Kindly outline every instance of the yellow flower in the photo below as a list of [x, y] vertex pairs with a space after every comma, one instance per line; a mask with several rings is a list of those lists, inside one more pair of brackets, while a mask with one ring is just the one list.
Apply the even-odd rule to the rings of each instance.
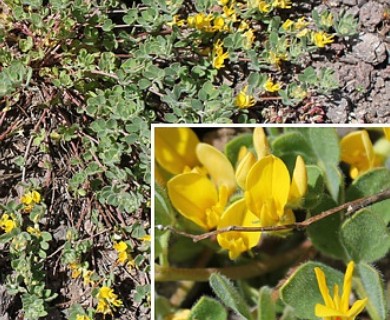
[[322, 31], [318, 32], [312, 32], [311, 36], [312, 40], [312, 41], [317, 47], [321, 48], [325, 47], [326, 44], [329, 44], [333, 42], [334, 41], [333, 39], [334, 35], [330, 35]]
[[276, 92], [280, 90], [281, 88], [281, 87], [280, 83], [274, 83], [271, 78], [268, 78], [264, 85], [264, 89], [269, 92]]
[[255, 149], [257, 155], [257, 159], [259, 160], [266, 156], [270, 154], [270, 148], [268, 142], [267, 137], [262, 127], [256, 127], [253, 132], [253, 145]]
[[128, 259], [128, 254], [125, 250], [124, 252], [119, 252], [118, 255], [118, 263], [123, 264], [125, 264]]
[[265, 13], [269, 13], [271, 9], [271, 5], [269, 4], [265, 1], [261, 0], [260, 2], [259, 0], [258, 7], [260, 12]]
[[124, 265], [125, 264], [126, 264], [128, 268], [134, 267], [135, 266], [135, 262], [134, 261], [131, 254], [128, 251], [128, 245], [123, 241], [118, 242], [120, 243], [114, 243], [113, 247], [118, 253], [118, 257], [117, 262]]
[[367, 131], [363, 130], [359, 130], [350, 133], [345, 136], [341, 140], [340, 144], [341, 150], [341, 160], [346, 163], [350, 165], [350, 175], [353, 180], [365, 172], [381, 164], [379, 160], [375, 155], [373, 146]]
[[23, 195], [21, 199], [21, 202], [26, 205], [37, 204], [41, 201], [41, 196], [39, 192], [35, 191], [31, 191]]
[[0, 228], [4, 230], [5, 233], [8, 233], [12, 231], [13, 229], [17, 227], [17, 222], [11, 216], [7, 214], [3, 214], [0, 220]]
[[283, 26], [281, 26], [283, 30], [288, 31], [290, 31], [291, 30], [294, 23], [292, 20], [288, 19], [281, 25]]
[[[280, 65], [282, 61], [287, 61], [288, 59], [288, 58], [286, 53], [279, 53], [271, 51], [270, 50], [268, 57], [268, 59], [271, 64], [279, 66]], [[268, 80], [272, 82], [272, 80], [270, 79]]]
[[237, 183], [240, 187], [240, 188], [244, 190], [247, 177], [249, 171], [256, 162], [256, 159], [253, 153], [249, 151], [248, 150], [244, 157], [240, 160], [236, 169], [235, 174]]
[[167, 184], [169, 198], [170, 198], [173, 205], [178, 211], [182, 215], [204, 229], [209, 230], [216, 227], [228, 199], [228, 192], [226, 186], [222, 186], [218, 192], [217, 188], [210, 180], [210, 179], [203, 175], [195, 173], [187, 173], [174, 176]]
[[80, 276], [82, 272], [82, 268], [78, 262], [73, 262], [68, 265], [72, 272], [71, 275], [72, 278], [75, 279], [79, 277]]
[[185, 25], [185, 20], [179, 18], [179, 15], [174, 15], [172, 21], [166, 24], [169, 26], [178, 25], [176, 26], [180, 27]]
[[231, 4], [228, 8], [228, 6], [223, 6], [223, 16], [227, 19], [228, 19], [233, 22], [235, 22], [237, 19], [237, 17], [235, 9], [235, 3], [233, 0]]
[[99, 289], [97, 296], [98, 301], [97, 312], [105, 314], [112, 313], [112, 309], [116, 308], [114, 307], [119, 307], [123, 305], [123, 302], [119, 299], [117, 299], [118, 297], [110, 287], [104, 286]]
[[352, 279], [354, 267], [354, 261], [349, 262], [345, 275], [343, 286], [343, 292], [341, 296], [339, 294], [339, 289], [338, 285], [334, 285], [334, 292], [333, 299], [330, 295], [326, 282], [325, 273], [318, 267], [314, 268], [318, 283], [318, 286], [324, 301], [324, 304], [316, 304], [315, 309], [315, 314], [317, 317], [321, 317], [326, 320], [354, 320], [358, 314], [362, 312], [367, 302], [367, 298], [355, 301], [351, 308], [349, 308], [349, 301], [352, 285]]
[[273, 0], [272, 5], [274, 7], [285, 9], [287, 8], [291, 8], [291, 0]]
[[31, 212], [35, 204], [36, 204], [40, 203], [41, 199], [41, 196], [39, 192], [35, 191], [32, 191], [28, 192], [22, 196], [21, 201], [25, 206], [24, 207], [24, 211], [27, 213]]
[[76, 319], [77, 320], [91, 320], [91, 318], [89, 316], [85, 315], [83, 315], [77, 314]]
[[205, 229], [211, 229], [216, 227], [220, 216], [227, 202], [228, 197], [236, 190], [236, 184], [233, 166], [223, 153], [212, 146], [204, 143], [198, 143], [196, 147], [196, 157], [203, 166], [209, 177], [203, 172], [196, 171], [179, 174], [170, 179], [167, 184], [168, 194], [174, 207], [185, 217]]
[[[216, 237], [218, 242], [221, 247], [229, 251], [229, 258], [232, 260], [236, 259], [240, 254], [256, 246], [259, 242], [261, 234], [260, 232], [229, 232], [220, 234]], [[240, 199], [242, 200], [235, 201], [223, 214], [218, 225], [218, 229], [225, 228], [231, 226], [237, 226], [252, 227], [259, 226], [258, 218], [248, 209], [245, 203], [245, 199]]]
[[247, 21], [243, 20], [242, 19], [238, 28], [238, 32], [239, 31], [241, 32], [246, 30], [249, 29], [249, 23], [248, 25]]
[[289, 171], [282, 160], [272, 155], [268, 155], [256, 162], [250, 170], [246, 182], [246, 188], [245, 197], [247, 206], [260, 220], [261, 226], [273, 226], [290, 224], [294, 222], [295, 218], [291, 209], [287, 208], [289, 198], [297, 202], [298, 195], [306, 191], [305, 184], [307, 186], [306, 175], [301, 172], [296, 173], [295, 170], [303, 171], [307, 170], [300, 165], [303, 160], [297, 160], [299, 163], [293, 173], [293, 178], [291, 182]]
[[127, 250], [128, 246], [125, 241], [121, 241], [118, 243], [114, 243], [114, 245], [113, 246], [116, 251], [121, 252], [125, 252]]
[[90, 284], [94, 284], [94, 282], [95, 281], [91, 280], [91, 278], [94, 273], [94, 271], [90, 270], [89, 270], [85, 268], [85, 269], [81, 270], [83, 271], [83, 282], [85, 286]]
[[139, 238], [139, 240], [146, 241], [151, 241], [151, 235], [147, 234]]
[[235, 101], [235, 105], [240, 108], [248, 108], [254, 105], [255, 104], [255, 100], [253, 96], [252, 95], [248, 95], [247, 92], [248, 86], [245, 86], [239, 93], [236, 97]]
[[97, 310], [96, 308], [97, 313], [101, 313], [105, 315], [106, 314], [112, 314], [112, 311], [110, 305], [104, 300], [98, 300]]
[[188, 320], [191, 312], [191, 310], [187, 309], [183, 309], [178, 311], [173, 314], [169, 314], [168, 316], [164, 317], [164, 320]]
[[305, 37], [309, 32], [310, 34], [310, 30], [307, 28], [303, 28], [302, 30], [298, 32], [296, 36], [298, 37], [296, 38], [301, 38]]
[[187, 22], [190, 27], [193, 27], [199, 30], [201, 30], [209, 32], [211, 29], [211, 21], [213, 20], [213, 16], [211, 14], [207, 15], [205, 15], [205, 13], [201, 12], [203, 13], [199, 13], [194, 16], [191, 16], [187, 18]]
[[196, 153], [199, 160], [204, 167], [214, 183], [219, 190], [223, 187], [226, 188], [228, 196], [229, 196], [235, 191], [236, 187], [236, 183], [235, 178], [234, 169], [232, 165], [226, 156], [220, 151], [214, 147], [208, 144], [204, 143], [199, 143], [196, 148]]
[[294, 23], [294, 30], [297, 31], [302, 29], [309, 25], [309, 24], [305, 19], [305, 17], [302, 17], [298, 19], [297, 22]]
[[161, 167], [172, 174], [178, 174], [191, 169], [199, 165], [199, 162], [195, 152], [196, 146], [199, 142], [199, 140], [194, 132], [190, 128], [184, 127], [159, 127], [155, 129], [155, 156], [156, 160]]
[[225, 21], [223, 17], [221, 16], [217, 17], [213, 20], [213, 27], [212, 25], [211, 29], [213, 32], [220, 31], [218, 32], [224, 31], [228, 29], [226, 25], [225, 26]]
[[241, 189], [245, 190], [246, 181], [248, 174], [250, 170], [256, 162], [256, 160], [259, 160], [263, 158], [270, 153], [269, 145], [263, 127], [256, 127], [253, 131], [253, 145], [255, 149], [257, 155], [257, 159], [252, 152], [246, 150], [244, 155], [241, 148], [239, 155], [239, 160], [238, 165], [235, 172], [237, 182]]
[[219, 69], [223, 67], [224, 67], [224, 62], [229, 56], [228, 52], [223, 53], [223, 48], [222, 46], [223, 44], [221, 40], [219, 38], [218, 41], [214, 45], [212, 53], [213, 57], [213, 61], [212, 64], [214, 68]]
[[31, 234], [37, 237], [40, 237], [41, 235], [41, 231], [37, 228], [35, 228], [30, 226], [28, 227], [27, 227], [26, 231]]
[[245, 32], [244, 33], [245, 40], [244, 47], [247, 48], [247, 49], [252, 47], [253, 42], [255, 41], [255, 37], [253, 29], [250, 28], [250, 29]]
[[292, 178], [288, 201], [289, 206], [294, 208], [300, 206], [303, 197], [306, 193], [307, 189], [307, 173], [305, 164], [303, 159], [301, 156], [297, 156]]

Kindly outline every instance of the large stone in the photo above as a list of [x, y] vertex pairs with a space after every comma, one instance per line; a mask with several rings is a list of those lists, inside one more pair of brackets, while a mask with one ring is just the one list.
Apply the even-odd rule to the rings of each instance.
[[360, 37], [361, 42], [353, 47], [353, 54], [358, 58], [364, 61], [373, 65], [377, 65], [385, 61], [386, 57], [386, 47], [383, 41], [377, 36], [375, 34], [367, 33]]
[[383, 20], [384, 14], [384, 6], [376, 1], [370, 1], [364, 5], [360, 8], [360, 13], [359, 15], [360, 21], [363, 25], [364, 26], [370, 29], [370, 31], [374, 31], [374, 28]]

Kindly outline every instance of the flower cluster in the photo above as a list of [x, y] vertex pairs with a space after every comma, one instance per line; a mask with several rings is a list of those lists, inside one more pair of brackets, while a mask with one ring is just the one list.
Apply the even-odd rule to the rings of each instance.
[[108, 314], [112, 314], [115, 309], [123, 305], [123, 303], [114, 292], [114, 290], [107, 286], [104, 286], [99, 289], [99, 291], [97, 295], [98, 303], [97, 308], [97, 312], [105, 315]]
[[129, 269], [130, 268], [134, 267], [135, 263], [129, 251], [129, 247], [127, 243], [123, 241], [119, 241], [121, 242], [114, 243], [113, 247], [117, 252], [118, 253], [118, 257], [117, 262], [122, 265], [126, 265]]
[[85, 264], [80, 264], [80, 263], [76, 261], [69, 263], [69, 267], [72, 271], [71, 276], [74, 280], [75, 279], [79, 278], [81, 276], [83, 279], [84, 285], [94, 284], [94, 281], [90, 278], [94, 275], [94, 271], [88, 269], [88, 266]]
[[0, 229], [2, 229], [5, 233], [9, 233], [10, 232], [15, 228], [17, 227], [17, 223], [16, 219], [13, 218], [12, 215], [10, 215], [6, 213], [5, 213], [1, 216], [0, 221]]
[[[299, 104], [307, 95], [307, 87], [321, 87], [321, 79], [306, 81], [304, 77], [298, 77], [298, 82], [276, 82], [272, 73], [280, 70], [287, 65], [300, 63], [299, 57], [306, 52], [322, 48], [333, 42], [336, 33], [330, 33], [331, 28], [336, 29], [332, 14], [326, 11], [312, 14], [313, 18], [299, 17], [293, 20], [288, 18], [284, 21], [280, 20], [280, 11], [292, 9], [293, 3], [289, 0], [250, 0], [238, 2], [234, 0], [223, 0], [215, 3], [198, 7], [196, 12], [190, 13], [183, 9], [175, 6], [175, 12], [180, 12], [171, 16], [172, 20], [167, 24], [182, 35], [183, 46], [187, 42], [187, 47], [191, 46], [199, 64], [204, 71], [210, 66], [217, 71], [235, 63], [248, 62], [248, 70], [253, 71], [251, 64], [269, 65], [264, 69], [270, 69], [270, 73], [260, 74], [265, 78], [257, 82], [257, 88], [254, 80], [248, 87], [246, 79], [239, 86], [242, 90], [238, 91], [233, 103], [237, 108], [246, 109], [256, 105], [256, 99], [253, 94], [259, 87], [262, 94], [276, 93], [281, 96], [283, 103]], [[223, 76], [224, 72], [219, 73], [208, 70], [203, 72], [214, 75], [219, 74]], [[326, 88], [334, 86], [335, 81], [331, 84], [326, 84]], [[295, 88], [300, 88], [299, 93]], [[263, 32], [258, 32], [259, 28]], [[315, 19], [316, 14], [319, 18]]]
[[27, 213], [31, 212], [33, 208], [35, 205], [40, 203], [41, 201], [41, 197], [40, 193], [34, 190], [31, 191], [26, 193], [22, 196], [21, 201], [23, 205], [24, 203], [24, 211]]
[[[235, 170], [225, 155], [214, 147], [205, 143], [200, 143], [192, 131], [187, 128], [156, 128], [156, 160], [160, 167], [175, 175], [167, 182], [168, 195], [173, 205], [179, 213], [196, 224], [204, 230], [219, 229], [234, 225], [249, 227], [289, 225], [294, 222], [295, 218], [292, 209], [298, 207], [307, 187], [306, 167], [302, 158], [298, 155], [292, 177], [283, 161], [271, 154], [265, 134], [262, 128], [254, 128], [253, 141], [256, 155], [245, 148], [241, 149], [238, 163]], [[257, 245], [261, 236], [260, 232], [231, 232], [218, 235], [217, 240], [221, 247], [228, 250], [230, 259], [235, 259], [242, 253]], [[244, 196], [234, 201], [228, 205], [239, 186], [242, 190]], [[175, 158], [179, 166], [174, 170], [170, 170]], [[184, 150], [190, 150], [186, 156]]]

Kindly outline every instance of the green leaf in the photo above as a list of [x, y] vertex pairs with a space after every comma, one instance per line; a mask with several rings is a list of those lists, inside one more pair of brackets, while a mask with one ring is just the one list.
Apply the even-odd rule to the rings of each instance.
[[215, 273], [210, 276], [209, 282], [210, 280], [210, 285], [214, 292], [218, 297], [225, 305], [226, 307], [230, 308], [245, 319], [253, 319], [248, 306], [246, 302], [245, 302], [243, 298], [228, 278], [219, 274]]
[[340, 155], [339, 138], [335, 129], [336, 128], [317, 128], [311, 127], [308, 131], [309, 135], [309, 139], [311, 143], [312, 148], [318, 159], [325, 163], [338, 164], [340, 160]]
[[33, 46], [33, 42], [32, 37], [29, 36], [25, 39], [23, 39], [19, 40], [19, 47], [22, 52], [26, 52], [30, 50]]
[[325, 164], [321, 162], [319, 164], [323, 169], [325, 173], [324, 178], [325, 176], [325, 182], [328, 190], [332, 197], [334, 201], [338, 203], [340, 202], [341, 194], [342, 190], [340, 188], [343, 184], [344, 179], [342, 174], [338, 166], [333, 164]]
[[155, 185], [155, 224], [158, 225], [170, 225], [174, 224], [175, 220], [175, 214], [165, 190], [160, 185], [156, 184]]
[[315, 154], [313, 150], [305, 137], [299, 132], [293, 131], [295, 132], [288, 132], [276, 138], [272, 143], [272, 147], [273, 153], [277, 156], [281, 158], [288, 163], [288, 162], [295, 163], [296, 156], [301, 155], [304, 159], [306, 164], [317, 164], [317, 159]]
[[288, 306], [283, 310], [283, 313], [280, 319], [281, 320], [297, 320], [297, 318], [294, 312], [294, 309]]
[[250, 76], [249, 74], [247, 81], [248, 79], [248, 84], [250, 88], [254, 88], [259, 86], [260, 74], [258, 73], [250, 73]]
[[222, 304], [217, 301], [216, 300], [206, 296], [202, 296], [192, 309], [188, 320], [196, 320], [200, 319], [205, 320], [227, 320], [227, 313], [225, 309]]
[[315, 154], [317, 159], [317, 164], [324, 170], [325, 176], [325, 181], [328, 189], [333, 199], [337, 202], [339, 202], [339, 195], [340, 189], [343, 179], [341, 172], [338, 168], [338, 164], [340, 160], [340, 155], [339, 138], [335, 129], [333, 128], [309, 128], [307, 132], [311, 147]]
[[271, 297], [272, 291], [273, 290], [268, 287], [262, 287], [260, 290], [259, 294], [258, 307], [258, 315], [257, 319], [260, 320], [275, 320], [276, 318], [275, 304]]
[[[350, 201], [367, 196], [373, 195], [382, 191], [386, 190], [390, 188], [390, 171], [385, 168], [379, 168], [370, 171], [357, 178], [347, 190], [346, 193], [346, 200]], [[382, 217], [386, 225], [390, 223], [390, 200], [385, 200], [370, 206], [370, 210], [375, 213], [376, 213]]]
[[172, 313], [172, 308], [168, 299], [167, 298], [157, 294], [155, 296], [155, 319], [158, 320], [162, 320], [171, 313]]
[[314, 313], [314, 308], [317, 303], [324, 303], [322, 296], [319, 290], [314, 268], [319, 266], [325, 274], [328, 287], [332, 291], [335, 284], [342, 288], [343, 278], [343, 274], [340, 272], [332, 268], [317, 262], [309, 262], [300, 266], [294, 273], [285, 283], [280, 290], [280, 296], [283, 302], [295, 309], [294, 310], [296, 315], [300, 319], [309, 319], [318, 320]]
[[240, 150], [240, 148], [244, 146], [248, 148], [248, 149], [253, 147], [252, 138], [252, 134], [242, 134], [229, 141], [225, 146], [225, 154], [229, 160], [235, 166], [238, 158], [238, 154]]
[[368, 297], [368, 302], [366, 307], [369, 314], [372, 320], [386, 320], [387, 311], [386, 300], [383, 287], [383, 281], [380, 274], [376, 269], [369, 265], [362, 262], [356, 265], [356, 272], [359, 276], [358, 282], [357, 291], [361, 299]]
[[298, 79], [302, 82], [309, 84], [316, 84], [318, 79], [317, 80], [317, 75], [313, 67], [309, 67], [305, 69], [303, 73], [298, 75]]
[[384, 257], [390, 248], [390, 236], [385, 223], [379, 215], [367, 209], [363, 209], [355, 214], [342, 225], [341, 230], [341, 239], [351, 259], [357, 262], [361, 261], [372, 262]]
[[162, 79], [165, 75], [165, 73], [164, 69], [162, 69], [154, 65], [150, 65], [145, 69], [144, 73], [143, 73], [146, 78], [150, 80]]
[[138, 16], [138, 12], [140, 12], [135, 8], [130, 8], [132, 9], [128, 9], [126, 15], [123, 16], [123, 20], [126, 24], [131, 25], [135, 22]]
[[324, 187], [325, 187], [323, 175], [323, 171], [318, 166], [312, 165], [306, 165], [307, 175], [307, 180], [308, 188], [306, 193], [304, 197], [304, 202], [303, 207], [307, 208], [311, 208], [317, 205], [323, 196], [324, 194]]
[[[345, 255], [345, 251], [341, 241], [339, 233], [341, 225], [341, 213], [336, 213], [311, 225], [307, 228], [307, 232], [314, 246], [320, 251], [324, 254], [332, 257], [338, 259], [343, 259]], [[310, 216], [314, 216], [324, 211], [332, 208], [336, 206], [336, 204], [332, 198], [331, 199], [329, 195], [325, 194], [322, 199], [320, 203], [316, 207], [311, 210], [309, 210]]]

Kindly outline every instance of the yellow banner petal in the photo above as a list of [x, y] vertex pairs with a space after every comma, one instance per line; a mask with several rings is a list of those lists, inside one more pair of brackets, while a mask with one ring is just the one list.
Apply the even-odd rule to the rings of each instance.
[[168, 194], [173, 206], [175, 207], [178, 212], [204, 229], [208, 230], [216, 226], [207, 224], [207, 211], [218, 205], [218, 193], [216, 188], [212, 182], [205, 176], [197, 173], [186, 173], [184, 174], [179, 174], [167, 182]]
[[183, 127], [179, 128], [171, 127], [159, 127], [155, 129], [155, 156], [158, 163], [167, 171], [173, 174], [178, 174], [183, 172], [186, 167], [192, 168], [200, 164], [199, 163], [195, 151], [196, 146], [199, 142], [199, 140], [194, 132], [189, 128]]
[[246, 182], [246, 190], [245, 197], [248, 208], [262, 220], [263, 211], [265, 207], [272, 212], [267, 212], [270, 214], [277, 220], [284, 215], [284, 208], [286, 204], [290, 190], [290, 176], [287, 168], [282, 160], [272, 155], [269, 155], [256, 162], [249, 172]]
[[200, 162], [207, 170], [212, 179], [219, 189], [222, 185], [226, 186], [229, 196], [235, 191], [236, 187], [236, 183], [234, 169], [232, 165], [225, 155], [217, 149], [209, 144], [203, 143], [199, 143], [196, 148], [196, 153]]

